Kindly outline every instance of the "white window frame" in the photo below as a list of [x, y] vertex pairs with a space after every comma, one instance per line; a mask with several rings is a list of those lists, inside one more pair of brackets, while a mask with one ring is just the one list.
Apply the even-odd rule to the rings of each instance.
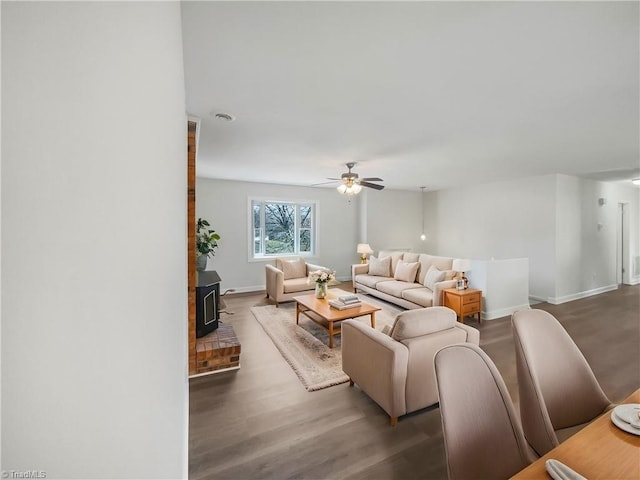
[[[248, 233], [249, 240], [248, 257], [249, 261], [270, 261], [277, 257], [291, 257], [295, 256], [308, 257], [313, 257], [317, 256], [318, 235], [317, 222], [319, 208], [317, 200], [285, 199], [278, 199], [263, 197], [248, 197]], [[289, 253], [267, 254], [263, 253], [257, 254], [254, 251], [255, 232], [253, 222], [253, 207], [256, 202], [264, 204], [270, 204], [268, 203], [294, 205], [296, 210], [295, 229], [294, 252]], [[300, 206], [310, 206], [312, 210], [312, 215], [310, 231], [311, 251], [307, 252], [300, 252], [299, 247], [300, 231], [303, 230], [300, 226], [300, 218], [298, 214]], [[265, 238], [263, 233], [265, 226], [265, 209], [261, 207], [260, 216], [260, 228], [263, 232], [260, 232], [261, 249], [264, 253], [264, 244]]]

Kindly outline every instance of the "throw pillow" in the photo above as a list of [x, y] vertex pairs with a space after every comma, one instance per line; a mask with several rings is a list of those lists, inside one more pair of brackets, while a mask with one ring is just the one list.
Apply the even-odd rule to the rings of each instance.
[[419, 266], [419, 262], [406, 262], [400, 261], [397, 265], [394, 277], [397, 280], [412, 283], [415, 281], [416, 275], [418, 271]]
[[444, 280], [451, 280], [457, 277], [457, 272], [452, 270], [446, 270], [445, 272], [445, 276]]
[[369, 275], [377, 276], [390, 277], [391, 261], [391, 257], [377, 258], [372, 255], [369, 259]]
[[442, 282], [445, 278], [446, 271], [441, 271], [434, 266], [431, 266], [427, 272], [425, 276], [424, 282], [424, 286], [428, 288], [433, 291], [435, 283]]
[[419, 253], [405, 252], [403, 256], [403, 261], [409, 263], [418, 262], [420, 254]]
[[306, 264], [303, 258], [299, 258], [291, 260], [282, 260], [282, 268], [284, 280], [296, 278], [301, 278], [306, 276]]

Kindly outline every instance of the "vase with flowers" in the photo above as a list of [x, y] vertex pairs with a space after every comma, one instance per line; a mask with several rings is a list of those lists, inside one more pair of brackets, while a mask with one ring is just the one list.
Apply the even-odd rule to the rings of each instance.
[[327, 269], [319, 269], [309, 273], [308, 279], [308, 283], [315, 282], [315, 294], [316, 298], [322, 299], [326, 297], [327, 291], [328, 283], [335, 280], [335, 271]]

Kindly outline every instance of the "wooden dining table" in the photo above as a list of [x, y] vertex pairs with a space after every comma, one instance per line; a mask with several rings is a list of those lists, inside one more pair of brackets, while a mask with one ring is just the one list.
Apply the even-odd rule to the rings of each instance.
[[[623, 431], [614, 424], [611, 419], [612, 411], [608, 411], [581, 430], [515, 475], [511, 479], [543, 479], [547, 480], [552, 477], [547, 473], [545, 465], [546, 460], [553, 459], [560, 461], [589, 480], [603, 479], [608, 480], [640, 479], [640, 436]], [[640, 388], [624, 400], [621, 404], [640, 403]]]

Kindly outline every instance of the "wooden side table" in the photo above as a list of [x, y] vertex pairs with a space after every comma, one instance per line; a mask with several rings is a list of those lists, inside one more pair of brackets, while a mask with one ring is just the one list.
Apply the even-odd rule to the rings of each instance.
[[464, 290], [459, 290], [455, 288], [449, 288], [442, 291], [443, 298], [442, 305], [455, 311], [460, 322], [464, 324], [464, 317], [469, 316], [478, 315], [478, 320], [481, 325], [482, 322], [481, 314], [482, 306], [482, 291], [478, 289], [473, 289], [469, 288]]

